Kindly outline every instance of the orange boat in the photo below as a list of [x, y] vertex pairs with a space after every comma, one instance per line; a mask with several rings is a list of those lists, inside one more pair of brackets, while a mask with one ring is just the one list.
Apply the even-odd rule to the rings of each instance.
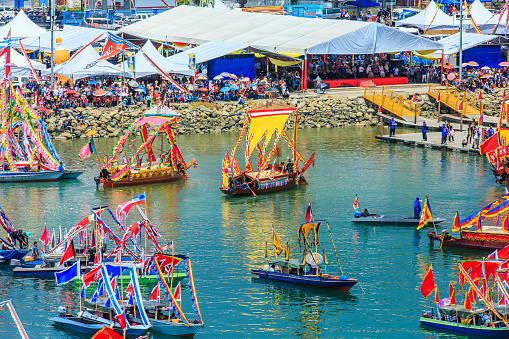
[[[303, 175], [310, 165], [314, 164], [315, 151], [306, 162], [296, 148], [297, 136], [297, 108], [273, 102], [247, 112], [239, 139], [229, 156], [227, 151], [223, 163], [221, 193], [228, 195], [255, 195], [279, 192], [300, 185], [308, 185]], [[240, 170], [235, 154], [238, 147], [244, 136], [246, 129], [246, 149], [245, 153], [246, 163], [244, 171]], [[285, 139], [291, 151], [284, 161], [280, 162], [281, 150], [277, 145], [281, 138]], [[258, 171], [253, 170], [250, 160], [251, 154], [258, 149]], [[286, 131], [293, 120], [293, 137], [289, 136]], [[273, 148], [266, 155], [266, 150], [274, 134]], [[300, 161], [305, 165], [299, 169]]]
[[[156, 106], [154, 108], [146, 112], [143, 117], [134, 122], [113, 148], [111, 161], [106, 160], [99, 176], [95, 178], [97, 186], [103, 183], [103, 187], [110, 187], [154, 183], [187, 178], [187, 170], [197, 162], [194, 157], [189, 163], [185, 162], [177, 146], [175, 129], [178, 125], [178, 115], [168, 107]], [[135, 139], [139, 131], [142, 139], [142, 143], [131, 156], [127, 157], [126, 146], [134, 148]], [[160, 136], [160, 147], [159, 158], [156, 158], [153, 146], [158, 136]], [[169, 147], [165, 150], [164, 143], [165, 138]]]

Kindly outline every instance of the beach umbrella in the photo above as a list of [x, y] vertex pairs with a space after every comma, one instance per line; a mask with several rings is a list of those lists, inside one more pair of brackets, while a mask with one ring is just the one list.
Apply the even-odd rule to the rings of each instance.
[[482, 70], [490, 70], [490, 67], [486, 66], [481, 67]]
[[99, 89], [94, 92], [94, 96], [104, 96], [106, 93], [107, 92], [103, 89]]
[[271, 88], [269, 88], [265, 90], [266, 93], [270, 93], [279, 92], [279, 90], [273, 87]]
[[89, 80], [87, 84], [92, 85], [96, 85], [99, 83], [93, 80], [90, 80], [90, 82]]
[[476, 62], [474, 61], [470, 61], [466, 63], [470, 66], [477, 67], [480, 65]]
[[240, 88], [241, 87], [237, 85], [233, 85], [229, 87], [233, 90], [239, 90]]
[[89, 137], [94, 135], [98, 132], [94, 130], [91, 130], [87, 132], [86, 135], [88, 137]]
[[66, 92], [64, 93], [66, 94], [74, 94], [78, 93], [74, 90], [70, 90]]
[[493, 75], [489, 74], [488, 74], [481, 76], [482, 79], [493, 78]]
[[235, 75], [234, 74], [230, 74], [230, 78], [233, 79], [237, 79], [239, 78]]
[[132, 87], [136, 87], [139, 86], [138, 82], [134, 81], [136, 80], [132, 80], [130, 81], [129, 81], [128, 85]]
[[121, 96], [124, 97], [128, 96], [128, 94], [124, 92], [123, 93], [122, 91]]
[[445, 68], [450, 69], [455, 68], [455, 66], [450, 64]]
[[203, 74], [204, 73], [200, 73], [196, 76], [196, 80], [208, 80], [208, 79], [207, 75]]
[[208, 90], [208, 88], [202, 87], [198, 89], [198, 91], [203, 92], [207, 92]]
[[249, 77], [245, 77], [244, 78], [243, 77], [241, 81], [243, 82], [247, 82], [251, 80], [250, 79]]
[[136, 92], [144, 92], [144, 89], [140, 88], [135, 89]]
[[499, 66], [504, 67], [508, 67], [509, 66], [509, 62], [504, 61], [504, 62], [499, 63]]
[[223, 72], [219, 74], [221, 75], [220, 76], [224, 78], [227, 77], [229, 78], [231, 75], [231, 74], [227, 72]]
[[220, 92], [226, 92], [230, 90], [230, 87], [226, 86], [227, 87], [222, 87], [220, 90]]
[[105, 94], [103, 95], [108, 96], [112, 96], [113, 94], [113, 92], [109, 91], [105, 91]]
[[38, 110], [42, 112], [46, 112], [49, 110], [43, 107], [40, 108]]
[[456, 78], [456, 75], [453, 73], [449, 73], [447, 76], [447, 80], [452, 81]]
[[212, 79], [215, 80], [222, 80], [223, 78], [223, 76], [219, 75], [216, 76]]

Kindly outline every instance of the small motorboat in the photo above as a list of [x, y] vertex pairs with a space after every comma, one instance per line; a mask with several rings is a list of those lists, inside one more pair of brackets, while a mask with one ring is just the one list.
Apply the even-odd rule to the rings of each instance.
[[[351, 219], [351, 222], [356, 223], [361, 223], [377, 225], [392, 225], [413, 226], [417, 226], [419, 223], [419, 219], [412, 218], [403, 216], [398, 216], [396, 215], [392, 216], [375, 214], [365, 217], [359, 215], [355, 215], [355, 217]], [[444, 218], [434, 217], [433, 220], [435, 224], [437, 224], [446, 221]], [[434, 223], [428, 223], [428, 225], [432, 225]]]
[[20, 260], [21, 259], [31, 251], [27, 249], [6, 249], [4, 250], [0, 250], [0, 261], [3, 262], [12, 259]]
[[58, 178], [58, 180], [69, 179], [77, 179], [83, 172], [84, 171], [74, 170], [64, 170], [62, 175]]
[[41, 181], [54, 181], [61, 177], [62, 173], [63, 172], [53, 171], [29, 172], [2, 171], [0, 174], [0, 182], [21, 182], [36, 181], [34, 182]]

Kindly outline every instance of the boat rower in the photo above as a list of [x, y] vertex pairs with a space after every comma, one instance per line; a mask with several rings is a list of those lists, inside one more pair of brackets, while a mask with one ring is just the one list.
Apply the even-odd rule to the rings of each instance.
[[379, 216], [379, 214], [370, 214], [367, 208], [365, 208], [365, 209], [360, 215], [360, 217], [366, 217], [375, 216]]

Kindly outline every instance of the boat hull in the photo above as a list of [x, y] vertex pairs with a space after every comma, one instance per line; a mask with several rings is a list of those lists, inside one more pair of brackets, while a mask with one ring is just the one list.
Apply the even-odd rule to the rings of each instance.
[[437, 329], [454, 332], [486, 337], [499, 338], [509, 338], [509, 328], [505, 327], [501, 328], [476, 326], [472, 325], [467, 325], [459, 323], [450, 322], [428, 318], [423, 318], [423, 316], [420, 320], [421, 325], [432, 328]]
[[349, 291], [358, 281], [355, 279], [347, 279], [343, 280], [333, 279], [328, 279], [319, 277], [301, 276], [293, 275], [282, 273], [276, 272], [272, 272], [261, 270], [252, 270], [251, 273], [260, 277], [263, 278], [275, 280], [285, 282], [322, 288], [333, 289], [344, 291]]
[[[42, 268], [38, 267], [15, 267], [13, 270], [13, 274], [16, 276], [25, 277], [29, 277], [41, 279], [55, 279], [55, 273], [60, 272], [68, 268], [69, 267], [46, 267]], [[85, 270], [82, 268], [82, 272]]]
[[[291, 175], [276, 177], [272, 180], [274, 182], [282, 180], [287, 180], [282, 184], [278, 186], [263, 188], [263, 189], [256, 183], [251, 189], [245, 189], [239, 186], [236, 186], [235, 189], [231, 189], [227, 190], [222, 187], [220, 187], [221, 192], [226, 195], [233, 196], [238, 196], [253, 195], [253, 191], [257, 195], [275, 193], [287, 190], [298, 186], [307, 184], [304, 177], [300, 176], [297, 180], [296, 174], [291, 174]], [[271, 181], [260, 180], [260, 184], [264, 184], [271, 183]]]
[[77, 179], [83, 172], [84, 171], [79, 171], [65, 170], [67, 171], [63, 171], [63, 173], [58, 179], [58, 180], [69, 179]]
[[[163, 320], [149, 319], [151, 324], [150, 330], [156, 332], [167, 335], [183, 337], [194, 337], [197, 331], [203, 327], [199, 324], [189, 324], [189, 327], [182, 323], [173, 323], [167, 320]], [[132, 320], [132, 316], [129, 316], [127, 319]]]
[[5, 182], [41, 182], [54, 181], [58, 179], [62, 174], [62, 172], [54, 171], [32, 172], [12, 172], [0, 172], [0, 183]]
[[22, 250], [17, 249], [13, 250], [0, 250], [0, 260], [4, 260], [4, 261], [12, 259], [17, 259], [17, 260], [21, 259], [31, 251], [29, 250]]
[[[391, 216], [379, 215], [381, 216], [360, 217], [356, 217], [351, 220], [351, 222], [356, 223], [370, 224], [377, 225], [390, 225], [413, 226], [417, 226], [419, 223], [419, 219], [410, 218], [402, 216]], [[440, 218], [434, 218], [434, 223], [437, 224], [446, 221], [446, 219]], [[433, 224], [432, 223], [428, 223], [428, 226]]]
[[442, 247], [452, 247], [469, 249], [491, 251], [504, 248], [505, 246], [509, 245], [509, 242], [505, 241], [489, 240], [485, 240], [469, 238], [461, 237], [462, 238], [448, 237], [444, 237], [437, 235], [433, 232], [428, 232], [428, 236], [430, 240], [431, 246], [436, 241], [442, 244]]
[[95, 334], [106, 325], [102, 323], [98, 322], [93, 323], [92, 321], [88, 324], [77, 321], [73, 319], [78, 317], [67, 318], [58, 316], [57, 317], [51, 318], [50, 321], [54, 321], [55, 325], [64, 329], [82, 333]]

